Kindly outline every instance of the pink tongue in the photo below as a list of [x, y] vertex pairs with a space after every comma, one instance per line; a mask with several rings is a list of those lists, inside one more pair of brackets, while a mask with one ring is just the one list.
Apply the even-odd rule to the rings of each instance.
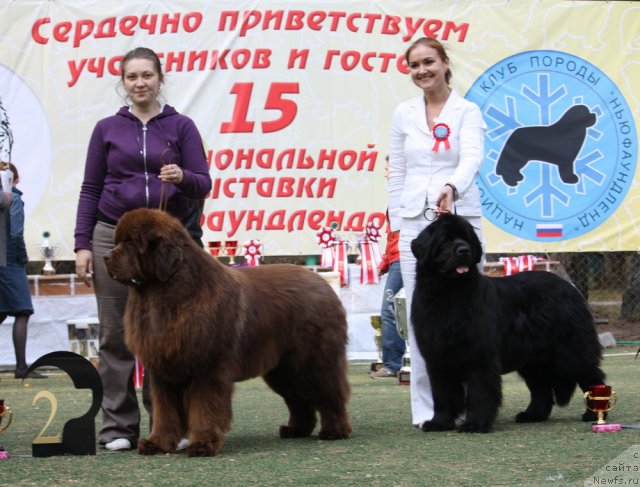
[[469, 271], [469, 267], [467, 266], [458, 266], [456, 270], [458, 274], [463, 274]]

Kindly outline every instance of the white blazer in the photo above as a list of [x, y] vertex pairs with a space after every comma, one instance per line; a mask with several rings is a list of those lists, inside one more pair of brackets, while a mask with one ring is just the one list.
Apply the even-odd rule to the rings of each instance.
[[444, 142], [440, 142], [437, 151], [432, 150], [437, 141], [427, 125], [425, 99], [421, 96], [403, 102], [395, 110], [392, 117], [389, 156], [389, 176], [388, 183], [390, 224], [393, 231], [399, 230], [401, 218], [413, 218], [421, 214], [426, 206], [435, 208], [436, 200], [445, 184], [450, 183], [456, 187], [458, 194], [455, 203], [456, 213], [465, 216], [481, 216], [480, 194], [475, 180], [482, 163], [484, 152], [484, 137], [486, 127], [479, 108], [476, 104], [461, 97], [453, 89], [435, 123], [444, 123], [451, 129], [448, 140], [450, 148], [446, 150]]

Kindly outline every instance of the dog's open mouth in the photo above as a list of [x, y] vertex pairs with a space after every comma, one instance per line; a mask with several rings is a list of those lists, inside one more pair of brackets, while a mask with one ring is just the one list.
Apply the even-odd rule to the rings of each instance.
[[459, 274], [464, 274], [468, 272], [470, 267], [462, 265], [456, 268], [456, 272]]

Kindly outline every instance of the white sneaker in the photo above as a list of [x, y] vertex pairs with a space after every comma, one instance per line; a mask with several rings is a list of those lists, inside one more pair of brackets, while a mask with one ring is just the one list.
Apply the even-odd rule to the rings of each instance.
[[123, 438], [119, 438], [105, 444], [105, 449], [112, 451], [127, 451], [133, 449], [132, 444], [129, 439]]
[[176, 447], [176, 451], [180, 451], [185, 449], [189, 446], [189, 442], [188, 438], [182, 438], [178, 443]]

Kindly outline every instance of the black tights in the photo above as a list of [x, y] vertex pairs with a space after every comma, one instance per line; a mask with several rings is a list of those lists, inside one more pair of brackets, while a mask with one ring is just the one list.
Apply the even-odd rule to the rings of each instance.
[[[15, 320], [13, 326], [12, 335], [16, 360], [16, 370], [23, 370], [27, 369], [26, 358], [27, 327], [30, 316], [29, 314], [19, 314], [15, 316]], [[8, 314], [0, 314], [0, 324], [6, 319], [7, 315]]]

